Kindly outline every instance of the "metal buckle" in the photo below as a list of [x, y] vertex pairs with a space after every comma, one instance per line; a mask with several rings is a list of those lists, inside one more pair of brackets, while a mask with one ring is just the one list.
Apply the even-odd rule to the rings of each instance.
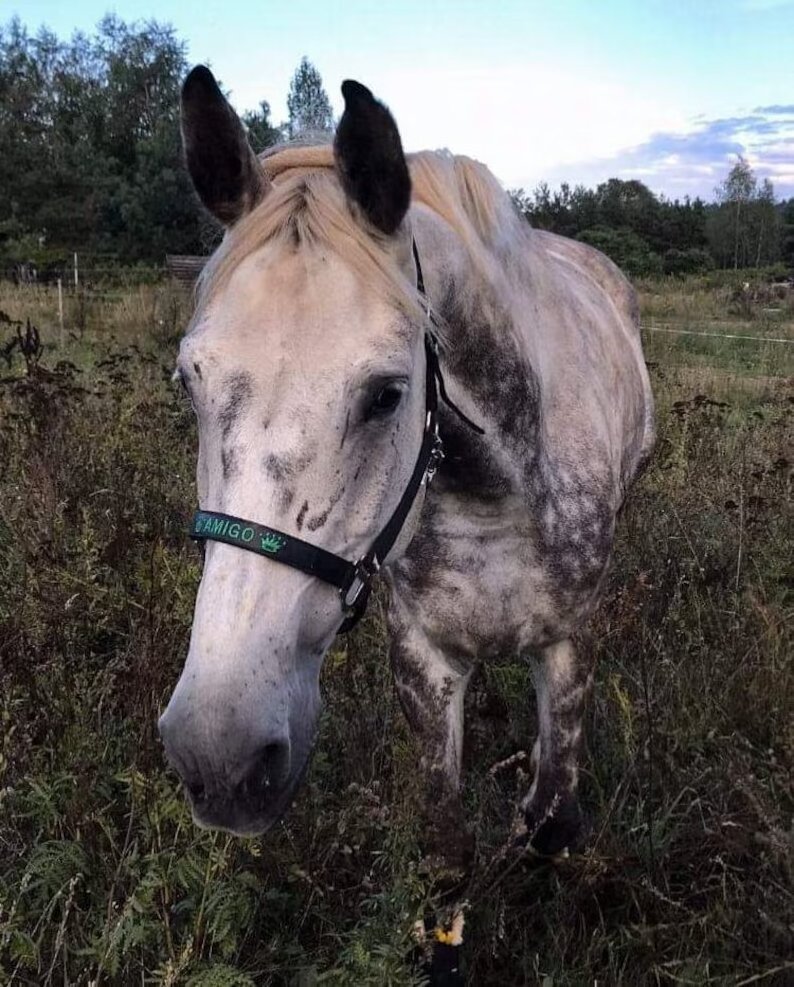
[[361, 596], [369, 587], [372, 579], [377, 575], [381, 567], [376, 557], [367, 562], [366, 557], [362, 557], [355, 564], [355, 574], [349, 586], [344, 590], [339, 591], [342, 598], [343, 609], [347, 612], [353, 610]]
[[443, 443], [438, 432], [437, 426], [434, 438], [434, 445], [431, 451], [426, 470], [424, 479], [425, 485], [429, 485], [445, 457], [443, 449]]

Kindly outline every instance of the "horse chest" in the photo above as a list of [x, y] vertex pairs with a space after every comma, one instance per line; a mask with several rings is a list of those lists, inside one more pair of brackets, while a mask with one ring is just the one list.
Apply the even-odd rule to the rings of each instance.
[[480, 516], [467, 516], [458, 501], [438, 498], [429, 504], [428, 515], [403, 560], [394, 567], [393, 584], [414, 619], [419, 621], [432, 639], [443, 642], [463, 657], [473, 660], [507, 656], [569, 636], [593, 608], [600, 580], [608, 561], [611, 539], [605, 537], [601, 512], [572, 506], [564, 499], [544, 497], [531, 511], [524, 502], [505, 509], [501, 515], [486, 521]]

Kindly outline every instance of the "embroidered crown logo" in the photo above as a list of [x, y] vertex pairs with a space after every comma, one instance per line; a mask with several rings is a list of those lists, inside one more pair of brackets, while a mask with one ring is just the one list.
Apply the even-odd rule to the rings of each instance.
[[262, 551], [274, 554], [281, 550], [285, 543], [284, 539], [275, 534], [260, 535], [260, 543]]

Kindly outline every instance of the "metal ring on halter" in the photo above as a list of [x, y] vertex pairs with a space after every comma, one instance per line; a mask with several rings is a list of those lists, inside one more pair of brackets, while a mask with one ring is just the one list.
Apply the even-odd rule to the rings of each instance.
[[[364, 556], [355, 563], [355, 573], [353, 579], [348, 587], [340, 591], [343, 607], [347, 611], [354, 610], [362, 594], [370, 587], [372, 579], [379, 573], [381, 566], [376, 557], [369, 560]], [[355, 591], [351, 598], [351, 590]]]

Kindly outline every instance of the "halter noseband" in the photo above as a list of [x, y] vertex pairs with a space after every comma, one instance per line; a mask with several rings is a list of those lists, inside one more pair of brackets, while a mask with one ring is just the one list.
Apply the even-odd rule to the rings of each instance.
[[[369, 549], [356, 563], [281, 531], [233, 516], [217, 512], [199, 510], [195, 513], [189, 535], [195, 541], [214, 540], [259, 554], [302, 571], [338, 588], [346, 617], [340, 628], [341, 633], [349, 631], [363, 616], [370, 595], [372, 582], [395, 543], [422, 486], [430, 483], [443, 457], [443, 446], [438, 427], [438, 396], [477, 434], [485, 434], [448, 398], [439, 363], [438, 342], [431, 328], [436, 323], [427, 303], [428, 325], [425, 330], [424, 341], [426, 360], [426, 414], [423, 438], [415, 466], [401, 499], [388, 521]], [[422, 270], [416, 244], [413, 240], [417, 292], [427, 301]]]

